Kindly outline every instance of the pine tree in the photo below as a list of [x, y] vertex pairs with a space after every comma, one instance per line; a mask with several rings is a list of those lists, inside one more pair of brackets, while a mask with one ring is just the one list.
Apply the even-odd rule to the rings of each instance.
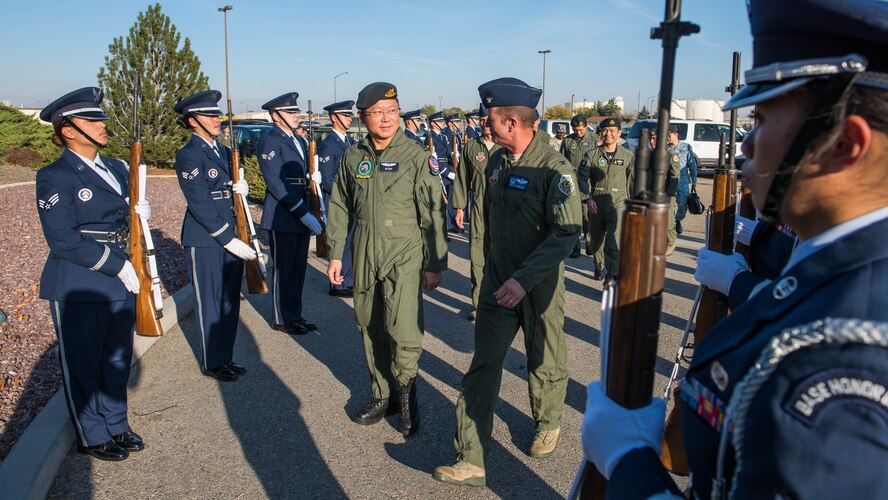
[[646, 106], [642, 106], [641, 110], [638, 114], [638, 119], [650, 119], [651, 115]]
[[105, 154], [121, 158], [128, 158], [129, 145], [133, 137], [133, 96], [136, 83], [140, 79], [140, 97], [139, 114], [145, 160], [149, 165], [169, 166], [173, 163], [177, 149], [181, 147], [189, 133], [177, 125], [173, 107], [179, 99], [208, 88], [208, 78], [200, 69], [200, 61], [190, 47], [190, 40], [186, 37], [180, 49], [181, 34], [162, 11], [159, 2], [139, 14], [127, 37], [116, 37], [109, 46], [109, 54], [105, 58], [105, 65], [98, 73], [99, 86], [106, 92], [103, 107], [111, 120], [107, 123], [112, 136]]

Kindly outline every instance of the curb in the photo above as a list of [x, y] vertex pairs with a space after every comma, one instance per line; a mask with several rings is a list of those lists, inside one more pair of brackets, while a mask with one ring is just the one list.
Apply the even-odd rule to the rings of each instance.
[[[0, 491], [5, 499], [44, 499], [48, 493], [63, 461], [75, 440], [75, 435], [66, 406], [63, 390], [59, 390], [28, 426], [0, 466]], [[182, 318], [193, 310], [194, 304], [193, 286], [189, 284], [164, 300], [164, 315], [160, 322], [165, 333]], [[160, 337], [150, 337], [134, 336], [133, 364], [141, 358]]]
[[37, 181], [23, 181], [25, 182], [20, 182], [0, 185], [0, 189], [10, 188], [28, 185], [35, 185]]

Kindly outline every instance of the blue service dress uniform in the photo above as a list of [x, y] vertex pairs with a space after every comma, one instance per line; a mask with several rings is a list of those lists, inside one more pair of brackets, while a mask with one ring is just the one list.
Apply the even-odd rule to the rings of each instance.
[[[328, 208], [341, 159], [346, 150], [355, 143], [347, 134], [344, 140], [336, 133], [332, 131], [317, 145], [318, 164], [322, 175], [322, 189], [324, 193], [325, 208]], [[351, 251], [351, 242], [354, 231], [350, 230], [347, 236], [343, 253], [341, 273], [344, 279], [343, 283], [338, 285], [330, 285], [337, 290], [344, 290], [354, 287], [354, 269]]]
[[422, 146], [425, 147], [426, 145], [425, 141], [424, 141], [412, 131], [408, 129], [404, 129], [404, 134], [409, 138], [415, 141]]
[[471, 141], [472, 140], [477, 139], [481, 135], [476, 127], [472, 126], [467, 126], [466, 129], [466, 133], [467, 139]]
[[[261, 139], [257, 151], [259, 163], [266, 186], [266, 191], [261, 228], [269, 231], [271, 253], [274, 264], [273, 280], [274, 324], [286, 325], [302, 318], [302, 295], [305, 278], [311, 232], [300, 220], [310, 209], [308, 182], [307, 143], [300, 137], [288, 134], [276, 125], [272, 130]], [[299, 141], [302, 151], [298, 150], [295, 141]]]
[[44, 236], [50, 250], [40, 281], [40, 297], [49, 301], [53, 323], [58, 337], [65, 398], [79, 446], [96, 446], [112, 440], [112, 436], [130, 431], [127, 415], [127, 385], [132, 355], [135, 318], [135, 299], [117, 276], [128, 259], [125, 252], [128, 227], [128, 168], [122, 161], [100, 156], [101, 162], [120, 185], [120, 193], [70, 149], [65, 149], [60, 158], [37, 173], [36, 184], [37, 207]]
[[765, 221], [759, 221], [756, 225], [750, 240], [748, 253], [746, 259], [750, 270], [741, 272], [732, 280], [728, 296], [729, 307], [734, 310], [747, 300], [755, 288], [767, 280], [773, 280], [778, 277], [789, 260], [795, 247], [797, 240], [794, 236], [790, 236], [773, 224]]
[[676, 211], [675, 220], [679, 222], [683, 221], [687, 214], [687, 199], [690, 192], [690, 184], [697, 184], [697, 167], [696, 156], [691, 146], [684, 142], [680, 142], [676, 147], [669, 145], [669, 150], [678, 154], [680, 163], [680, 174], [676, 198], [677, 207]]
[[453, 181], [447, 175], [453, 171], [452, 166], [452, 145], [446, 134], [447, 129], [443, 129], [439, 132], [433, 131], [429, 132], [433, 135], [433, 141], [439, 166], [439, 176], [443, 184], [448, 200], [446, 213], [447, 225], [447, 230], [453, 230], [457, 228], [454, 222], [455, 210], [452, 205], [453, 193]]
[[215, 141], [211, 144], [196, 134], [192, 134], [190, 140], [177, 152], [175, 164], [180, 187], [187, 203], [181, 234], [182, 244], [185, 248], [187, 270], [190, 274], [195, 291], [198, 320], [202, 369], [212, 370], [232, 361], [239, 315], [240, 295], [244, 266], [243, 262], [222, 247], [235, 237], [235, 220], [231, 187], [230, 152], [229, 148]]
[[[888, 296], [883, 285], [888, 279], [888, 246], [884, 246], [884, 235], [888, 233], [888, 211], [882, 210], [883, 219], [857, 230], [796, 263], [719, 323], [698, 346], [682, 387], [684, 440], [691, 469], [691, 490], [696, 498], [710, 498], [722, 432], [741, 433], [740, 454], [729, 441], [725, 465], [728, 491], [732, 490], [736, 498], [882, 498], [888, 490], [888, 474], [873, 474], [873, 468], [883, 468], [888, 459], [888, 351], [885, 347], [862, 343], [819, 343], [797, 350], [782, 359], [749, 403], [745, 417], [722, 430], [726, 407], [733, 396], [738, 384], [753, 367], [768, 343], [780, 344], [785, 351], [792, 350], [777, 338], [784, 330], [825, 318], [848, 318], [888, 322]], [[651, 448], [638, 448], [624, 456], [613, 471], [607, 490], [607, 498], [645, 498], [667, 492], [677, 495], [679, 491]], [[812, 339], [797, 339], [788, 343], [799, 345]]]

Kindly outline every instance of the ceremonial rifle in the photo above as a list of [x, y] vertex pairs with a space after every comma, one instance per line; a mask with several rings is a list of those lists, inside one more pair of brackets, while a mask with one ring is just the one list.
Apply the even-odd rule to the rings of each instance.
[[[256, 259], [245, 261], [247, 280], [247, 286], [249, 294], [263, 294], [269, 291], [266, 279], [267, 272], [262, 252], [259, 245], [251, 213], [245, 196], [235, 194], [233, 198], [236, 226], [236, 236], [240, 239], [253, 247], [257, 254]], [[236, 183], [244, 176], [244, 172], [240, 165], [240, 156], [235, 141], [235, 135], [232, 125], [231, 99], [229, 94], [227, 98], [231, 159], [230, 163], [232, 183]]]
[[[323, 189], [311, 180], [311, 186], [312, 194], [310, 203], [311, 211], [321, 224], [322, 228], [322, 232], [316, 236], [316, 253], [318, 257], [327, 257], [327, 245], [325, 235], [325, 228], [327, 220], [325, 207], [323, 201]], [[317, 163], [318, 159], [316, 151], [316, 146], [311, 99], [308, 103], [309, 131], [309, 140], [308, 167], [310, 176], [314, 174], [317, 168]]]
[[162, 316], [162, 298], [154, 244], [147, 221], [134, 211], [136, 204], [145, 199], [147, 167], [144, 162], [139, 114], [139, 106], [141, 78], [137, 75], [133, 95], [133, 139], [130, 152], [129, 185], [130, 218], [128, 247], [131, 261], [140, 282], [140, 290], [136, 297], [136, 321], [135, 330], [137, 334], [145, 336], [159, 336], [163, 334], [163, 329], [159, 321]]
[[[431, 122], [428, 122], [429, 128], [427, 135], [427, 143], [430, 154], [435, 157], [437, 163], [437, 156], [434, 143], [434, 135]], [[449, 203], [444, 182], [439, 172], [438, 176], [441, 186], [442, 194], [445, 204]]]
[[[607, 284], [602, 298], [601, 347], [603, 385], [606, 395], [620, 405], [630, 410], [649, 405], [652, 397], [659, 325], [665, 279], [667, 236], [670, 199], [666, 192], [666, 182], [670, 156], [665, 139], [658, 142], [652, 159], [648, 149], [648, 132], [643, 130], [636, 154], [636, 167], [633, 192], [626, 202], [622, 220], [621, 249], [617, 280]], [[666, 138], [669, 124], [676, 51], [680, 37], [700, 32], [699, 25], [680, 20], [681, 0], [666, 0], [664, 20], [659, 27], [651, 29], [651, 38], [662, 39], [663, 50], [658, 121], [658, 137]], [[584, 462], [579, 471], [569, 497], [603, 499], [607, 481], [592, 463]]]

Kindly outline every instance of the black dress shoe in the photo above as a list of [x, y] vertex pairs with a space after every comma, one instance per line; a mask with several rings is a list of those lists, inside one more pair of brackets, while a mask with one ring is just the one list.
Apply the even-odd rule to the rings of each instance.
[[594, 281], [600, 281], [604, 280], [606, 274], [604, 270], [597, 270], [593, 273], [592, 277]]
[[231, 371], [237, 375], [243, 375], [247, 372], [246, 368], [232, 361], [229, 361], [223, 364]]
[[569, 255], [570, 258], [578, 258], [580, 255], [580, 251], [577, 249], [573, 249]]
[[418, 431], [420, 420], [416, 392], [415, 377], [408, 381], [407, 385], [399, 387], [400, 419], [400, 431], [406, 437], [411, 435]]
[[681, 222], [676, 220], [675, 223], [675, 227], [676, 233], [680, 235], [681, 234], [683, 233], [683, 228]]
[[335, 289], [331, 288], [328, 293], [330, 296], [348, 298], [354, 296], [353, 288], [339, 289]]
[[294, 322], [285, 325], [283, 324], [273, 324], [272, 327], [273, 330], [281, 331], [291, 335], [302, 335], [308, 333], [309, 330], [303, 326]]
[[585, 254], [588, 256], [592, 256], [593, 254], [592, 248], [588, 245], [586, 245], [585, 250]]
[[232, 371], [226, 366], [224, 364], [212, 369], [205, 369], [201, 372], [206, 376], [211, 377], [219, 381], [236, 381], [238, 378], [236, 373]]
[[[390, 398], [385, 398], [381, 399], [373, 398], [368, 404], [361, 408], [355, 416], [354, 421], [361, 425], [371, 425], [380, 421], [386, 414], [390, 414], [388, 410], [390, 406]], [[397, 410], [397, 406], [394, 406], [395, 410]]]
[[112, 436], [113, 441], [119, 446], [128, 451], [139, 451], [145, 448], [144, 442], [140, 436], [131, 430], [124, 433]]
[[126, 459], [129, 455], [128, 451], [116, 443], [113, 440], [99, 445], [89, 446], [82, 446], [78, 445], [78, 453], [89, 455], [100, 460], [113, 461], [120, 461]]
[[302, 319], [301, 317], [293, 321], [295, 322], [293, 323], [297, 323], [305, 328], [310, 331], [315, 331], [319, 328], [314, 324], [309, 322], [303, 318]]

